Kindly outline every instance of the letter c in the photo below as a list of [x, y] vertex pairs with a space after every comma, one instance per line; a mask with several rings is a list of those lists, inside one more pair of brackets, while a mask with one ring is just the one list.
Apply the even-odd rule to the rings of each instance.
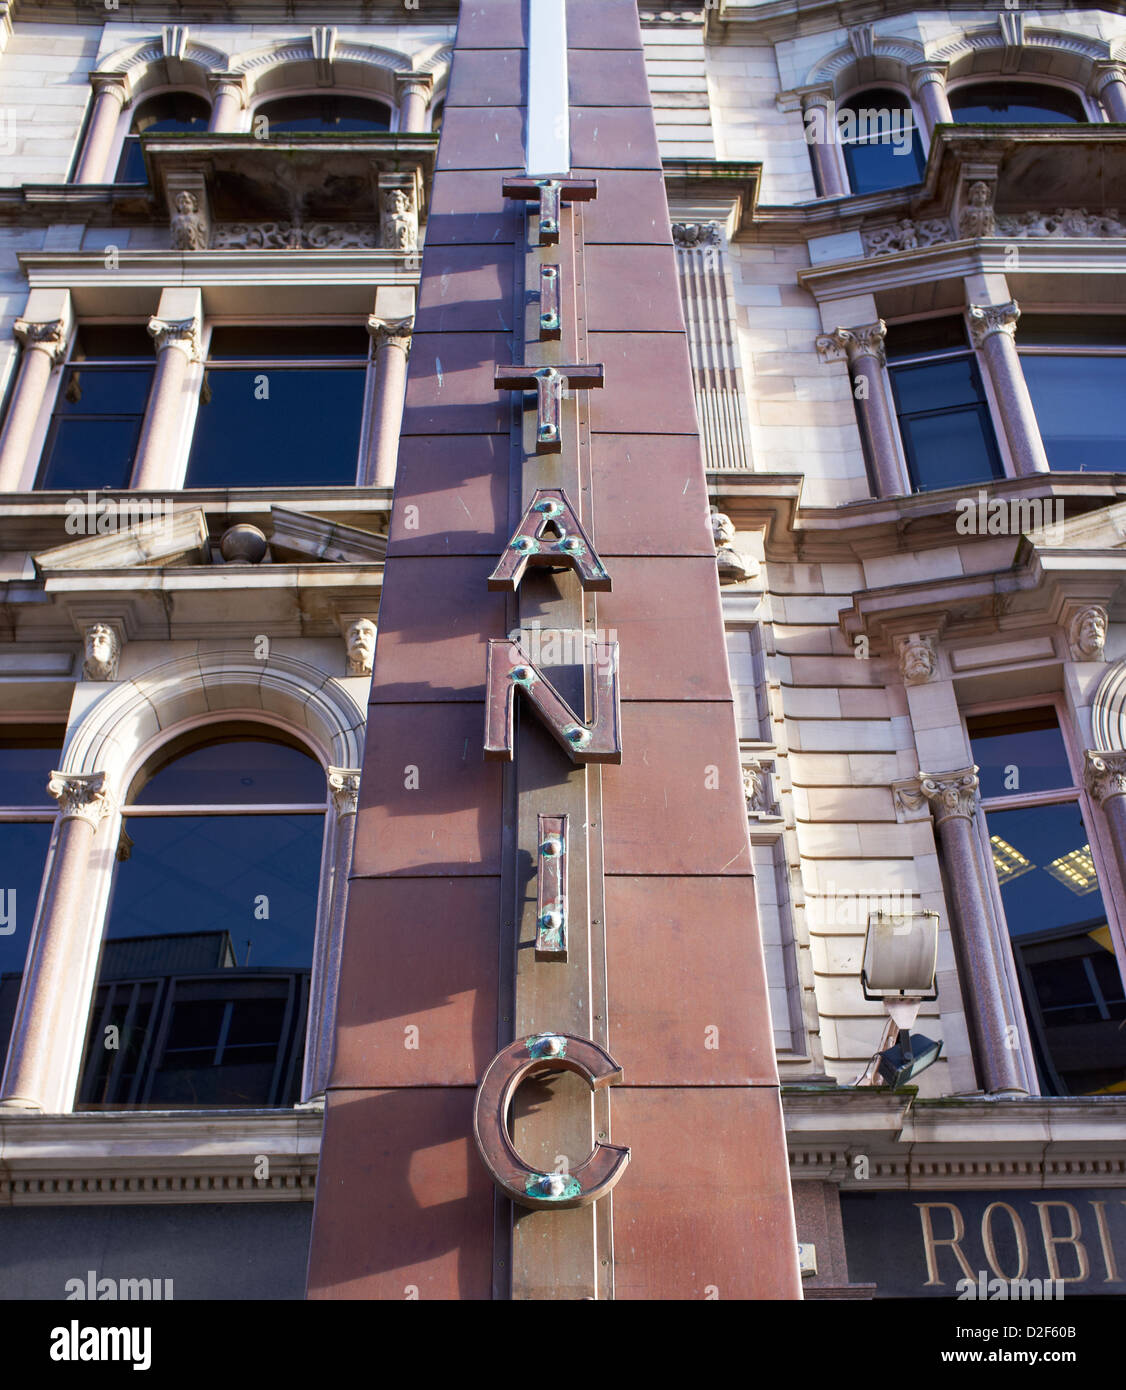
[[593, 1042], [570, 1035], [546, 1033], [513, 1042], [497, 1054], [487, 1068], [477, 1089], [474, 1111], [474, 1137], [483, 1162], [498, 1189], [519, 1205], [531, 1208], [569, 1208], [592, 1204], [612, 1189], [623, 1174], [631, 1155], [628, 1147], [597, 1142], [590, 1156], [568, 1173], [540, 1173], [523, 1161], [508, 1135], [508, 1115], [515, 1092], [526, 1077], [548, 1072], [571, 1071], [585, 1078], [593, 1091], [622, 1080], [623, 1071], [610, 1054]]

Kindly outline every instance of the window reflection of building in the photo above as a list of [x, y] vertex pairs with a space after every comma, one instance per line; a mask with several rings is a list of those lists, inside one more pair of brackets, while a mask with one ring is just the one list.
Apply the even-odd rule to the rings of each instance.
[[971, 716], [967, 721], [975, 762], [979, 763], [983, 806], [993, 863], [1042, 1093], [1059, 1095], [1080, 1095], [1126, 1090], [1126, 998], [1100, 889], [1083, 802], [1054, 707]]
[[292, 1106], [299, 1099], [324, 823], [324, 775], [316, 761], [301, 748], [255, 736], [249, 728], [236, 726], [201, 747], [179, 739], [136, 779], [127, 801], [79, 1092], [79, 1107]]
[[62, 745], [62, 732], [51, 727], [0, 726], [0, 951], [0, 1073], [12, 1026], [56, 811], [56, 807], [45, 787]]

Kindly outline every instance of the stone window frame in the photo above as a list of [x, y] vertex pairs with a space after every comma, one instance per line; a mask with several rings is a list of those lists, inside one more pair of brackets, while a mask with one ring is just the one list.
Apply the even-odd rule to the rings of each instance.
[[1126, 987], [1126, 911], [1114, 855], [1106, 842], [1099, 812], [1084, 783], [1083, 743], [1066, 696], [1059, 691], [1038, 695], [1030, 693], [1004, 700], [977, 701], [958, 706], [969, 746], [968, 720], [977, 715], [1010, 712], [1052, 707], [1055, 711], [1073, 782], [1068, 786], [1035, 793], [1012, 793], [1002, 797], [976, 797], [978, 813], [974, 818], [974, 827], [980, 849], [996, 931], [999, 958], [1003, 964], [1017, 1015], [1016, 1019], [1026, 1071], [1034, 1085], [1038, 1080], [1031, 1038], [1021, 994], [1019, 977], [999, 885], [992, 864], [987, 822], [990, 810], [1020, 809], [1040, 805], [1075, 804], [1079, 806], [1095, 866], [1119, 970]]
[[[299, 1108], [322, 1103], [329, 1076], [335, 1031], [335, 1005], [366, 718], [345, 682], [286, 654], [272, 654], [267, 662], [243, 658], [228, 642], [155, 664], [125, 681], [116, 682], [93, 702], [77, 697], [84, 688], [92, 694], [105, 687], [79, 684], [58, 772], [59, 807], [24, 968], [24, 978], [0, 1084], [0, 1109], [65, 1114], [74, 1111], [92, 999], [124, 815], [120, 803], [140, 770], [158, 754], [161, 748], [196, 731], [204, 742], [208, 731], [233, 724], [257, 724], [293, 738], [319, 762], [327, 775], [324, 843], [318, 893], [304, 1067]], [[94, 827], [82, 872], [81, 904], [52, 919], [53, 883], [67, 870], [63, 830], [75, 816]]]
[[[211, 336], [216, 327], [363, 326], [362, 316], [336, 315], [325, 317], [219, 314], [204, 317], [199, 332], [199, 358], [188, 365], [180, 411], [172, 440], [162, 456], [161, 491], [185, 492], [186, 478]], [[43, 398], [24, 462], [20, 491], [41, 492], [36, 483], [43, 465], [43, 455], [58, 399], [77, 337], [83, 324], [122, 322], [120, 317], [94, 313], [70, 323], [66, 341], [66, 356], [55, 369]], [[377, 361], [374, 346], [367, 355], [355, 474], [349, 482], [334, 486], [364, 486], [365, 461], [373, 446]], [[285, 488], [320, 486], [313, 477], [305, 484], [285, 484]], [[131, 478], [124, 488], [110, 491], [130, 491], [138, 486]], [[145, 419], [152, 403], [153, 390], [151, 386]], [[158, 305], [154, 305], [152, 317], [158, 317]], [[246, 267], [249, 281], [253, 266]], [[137, 321], [143, 325], [146, 319], [142, 315]]]
[[1019, 71], [1008, 73], [997, 71], [993, 72], [967, 72], [951, 78], [945, 85], [945, 90], [948, 95], [964, 87], [1017, 84], [1027, 86], [1040, 86], [1067, 91], [1078, 99], [1089, 124], [1107, 123], [1110, 118], [1102, 104], [1092, 96], [1082, 83], [1066, 77]]
[[[364, 319], [338, 315], [326, 317], [218, 314], [204, 316], [199, 334], [200, 344], [199, 360], [190, 364], [185, 382], [184, 401], [177, 442], [168, 455], [168, 480], [161, 484], [171, 491], [192, 493], [186, 481], [197, 421], [200, 397], [213, 333], [216, 328], [355, 327], [364, 327]], [[348, 482], [332, 485], [339, 487], [363, 487], [365, 461], [373, 444], [372, 436], [377, 367], [374, 345], [370, 343], [365, 366], [362, 406], [354, 477]], [[284, 491], [296, 487], [318, 487], [317, 479], [311, 477], [306, 483], [281, 485]], [[248, 369], [254, 368], [259, 359], [248, 359], [242, 364]], [[240, 487], [246, 484], [235, 482], [220, 485], [224, 487]], [[260, 370], [266, 372], [271, 369], [263, 365]], [[206, 485], [203, 490], [208, 490], [215, 485]]]
[[[918, 133], [923, 154], [924, 166], [930, 150], [931, 134], [925, 122], [923, 109], [912, 93], [908, 84], [893, 78], [883, 79], [875, 77], [867, 81], [846, 84], [837, 88], [834, 97], [837, 110], [849, 104], [857, 97], [871, 90], [892, 90], [902, 97], [912, 116], [912, 131]], [[855, 191], [849, 186], [848, 197], [870, 197], [878, 195], [871, 191]], [[851, 183], [848, 177], [843, 144], [839, 144], [846, 182]], [[912, 187], [910, 182], [885, 190], [890, 193], [902, 188]]]
[[213, 104], [207, 91], [183, 82], [154, 85], [134, 94], [121, 110], [109, 149], [102, 181], [110, 185], [116, 185], [116, 176], [124, 152], [126, 140], [132, 132], [133, 121], [141, 107], [153, 98], [170, 95], [186, 95], [198, 98], [208, 107], [209, 112], [213, 112]]

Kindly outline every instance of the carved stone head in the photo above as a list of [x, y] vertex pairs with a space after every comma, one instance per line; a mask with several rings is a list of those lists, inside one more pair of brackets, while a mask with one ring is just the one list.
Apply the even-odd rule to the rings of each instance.
[[120, 649], [119, 639], [113, 628], [103, 623], [96, 623], [87, 627], [85, 633], [85, 644], [84, 679], [92, 681], [116, 681]]
[[714, 543], [718, 549], [722, 547], [731, 546], [735, 539], [736, 529], [730, 518], [726, 515], [716, 510], [712, 510], [710, 518]]
[[971, 185], [968, 194], [969, 203], [976, 207], [984, 207], [989, 205], [991, 200], [991, 190], [989, 184], [979, 180]]
[[198, 213], [199, 205], [196, 196], [188, 190], [183, 190], [176, 195], [175, 205], [178, 213], [185, 215], [192, 215]]
[[919, 684], [931, 680], [937, 668], [937, 658], [932, 639], [916, 634], [911, 634], [901, 640], [898, 648], [900, 674], [906, 684]]
[[349, 676], [370, 676], [373, 671], [377, 631], [375, 623], [367, 618], [362, 618], [350, 624], [346, 634], [346, 642]]
[[1100, 606], [1092, 605], [1082, 609], [1073, 616], [1069, 629], [1069, 636], [1072, 658], [1078, 661], [1099, 661], [1103, 660], [1107, 634], [1108, 615]]

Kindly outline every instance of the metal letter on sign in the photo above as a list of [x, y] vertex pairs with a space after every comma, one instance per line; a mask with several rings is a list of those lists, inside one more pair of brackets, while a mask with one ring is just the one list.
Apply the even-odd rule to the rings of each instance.
[[570, 1172], [540, 1173], [523, 1161], [508, 1134], [508, 1116], [514, 1094], [527, 1077], [547, 1072], [572, 1071], [587, 1079], [592, 1092], [622, 1080], [622, 1069], [607, 1052], [592, 1041], [565, 1034], [548, 1033], [516, 1041], [499, 1052], [487, 1068], [478, 1087], [474, 1110], [474, 1135], [481, 1158], [499, 1190], [515, 1202], [529, 1208], [564, 1208], [588, 1205], [608, 1193], [619, 1180], [629, 1162], [630, 1148], [597, 1142], [590, 1156]]
[[611, 579], [564, 491], [560, 489], [538, 489], [499, 562], [488, 581], [489, 590], [516, 591], [528, 566], [573, 567], [578, 574], [582, 588], [589, 591], [611, 591]]
[[539, 668], [532, 663], [517, 641], [510, 639], [489, 639], [486, 680], [486, 725], [484, 750], [486, 758], [513, 760], [515, 697], [518, 689], [522, 690], [551, 734], [576, 763], [621, 763], [622, 754], [620, 732], [620, 704], [618, 670], [618, 644], [589, 641], [581, 631], [573, 636], [590, 655], [592, 717], [588, 724], [579, 717]]

